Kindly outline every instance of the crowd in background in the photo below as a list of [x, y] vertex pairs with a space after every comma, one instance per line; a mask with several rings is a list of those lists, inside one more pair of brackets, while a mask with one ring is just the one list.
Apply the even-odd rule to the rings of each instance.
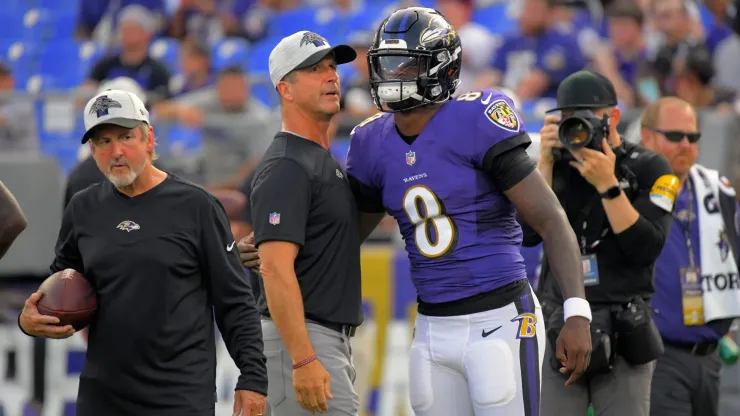
[[[726, 112], [736, 112], [737, 91], [740, 87], [740, 38], [702, 2], [687, 0], [479, 0], [387, 1], [383, 0], [12, 0], [7, 6], [23, 19], [24, 26], [0, 28], [0, 48], [7, 47], [0, 59], [0, 89], [6, 92], [0, 104], [0, 152], [39, 152], [58, 156], [66, 173], [86, 154], [71, 151], [79, 135], [81, 107], [101, 82], [123, 76], [135, 80], [145, 92], [160, 140], [165, 165], [186, 170], [184, 146], [197, 158], [197, 181], [213, 186], [239, 188], [280, 125], [274, 93], [264, 83], [268, 51], [284, 35], [304, 28], [320, 30], [332, 43], [346, 42], [364, 56], [380, 18], [393, 8], [415, 4], [436, 7], [454, 24], [462, 40], [464, 65], [459, 93], [481, 88], [503, 88], [516, 99], [523, 114], [537, 116], [551, 106], [558, 83], [569, 74], [588, 66], [608, 76], [617, 87], [622, 108], [641, 107], [663, 95], [677, 95], [699, 108], [713, 107]], [[343, 112], [335, 121], [334, 131], [340, 141], [358, 121], [377, 111], [369, 95], [367, 62], [360, 58], [342, 72]], [[53, 93], [68, 93], [67, 108], [40, 105], [39, 97]], [[73, 118], [65, 134], [56, 133], [48, 126], [61, 117]], [[67, 50], [77, 52], [79, 56], [62, 53]]]

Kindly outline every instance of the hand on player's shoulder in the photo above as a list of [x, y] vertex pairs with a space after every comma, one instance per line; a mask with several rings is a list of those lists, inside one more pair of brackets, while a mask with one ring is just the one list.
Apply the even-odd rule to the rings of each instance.
[[63, 339], [72, 336], [75, 332], [71, 325], [59, 326], [59, 318], [40, 314], [36, 306], [43, 295], [39, 290], [30, 296], [25, 302], [20, 318], [20, 325], [24, 332], [32, 336], [59, 339]]
[[236, 244], [239, 251], [240, 259], [242, 266], [251, 270], [256, 273], [259, 273], [260, 260], [258, 251], [254, 244], [255, 241], [253, 232], [243, 238]]

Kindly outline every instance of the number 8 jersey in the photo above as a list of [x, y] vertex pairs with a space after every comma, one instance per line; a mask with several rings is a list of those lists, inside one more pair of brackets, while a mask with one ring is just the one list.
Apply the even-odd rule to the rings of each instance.
[[405, 242], [411, 265], [411, 277], [421, 300], [430, 303], [448, 302], [490, 291], [526, 277], [524, 261], [520, 253], [522, 234], [513, 206], [483, 168], [484, 160], [520, 146], [528, 146], [530, 141], [509, 97], [496, 90], [484, 90], [464, 94], [441, 105], [419, 136], [410, 143], [397, 132], [392, 114], [379, 113], [362, 122], [352, 131], [347, 160], [347, 171], [360, 210], [368, 212], [387, 212], [396, 219]]

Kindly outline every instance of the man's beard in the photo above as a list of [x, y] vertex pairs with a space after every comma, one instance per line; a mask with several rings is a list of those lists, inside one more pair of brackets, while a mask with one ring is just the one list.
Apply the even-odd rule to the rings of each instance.
[[[133, 169], [130, 163], [124, 159], [113, 159], [109, 164], [109, 169], [107, 177], [110, 182], [117, 188], [129, 186], [134, 182], [143, 168], [143, 166], [137, 171]], [[124, 165], [128, 167], [128, 172], [123, 176], [114, 174], [113, 171], [114, 165]]]

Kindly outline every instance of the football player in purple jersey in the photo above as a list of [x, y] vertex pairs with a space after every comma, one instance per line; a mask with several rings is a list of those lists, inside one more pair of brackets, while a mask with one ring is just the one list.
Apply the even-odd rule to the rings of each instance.
[[459, 83], [462, 48], [457, 32], [435, 9], [415, 7], [394, 11], [380, 26], [368, 54], [372, 98], [381, 112], [359, 124], [352, 132], [346, 170], [360, 213], [361, 238], [367, 236], [387, 212], [397, 220], [411, 264], [411, 278], [418, 293], [418, 313], [410, 356], [410, 401], [416, 415], [539, 416], [540, 374], [545, 349], [545, 331], [540, 305], [528, 282], [520, 247], [523, 233], [516, 219], [517, 212], [543, 236], [544, 246], [565, 299], [566, 323], [556, 344], [569, 378], [565, 384], [571, 385], [587, 368], [591, 352], [590, 307], [585, 299], [582, 267], [577, 240], [557, 199], [525, 151], [531, 142], [509, 96], [495, 90], [472, 91], [452, 98]]

